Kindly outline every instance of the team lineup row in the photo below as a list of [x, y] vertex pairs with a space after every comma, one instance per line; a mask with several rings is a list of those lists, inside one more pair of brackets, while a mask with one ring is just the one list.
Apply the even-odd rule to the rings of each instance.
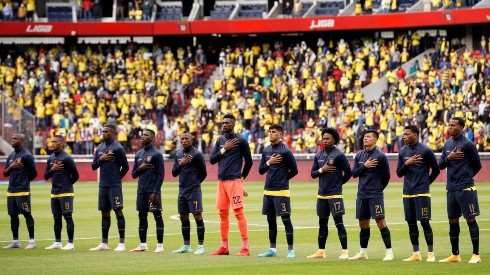
[[[376, 145], [378, 131], [366, 130], [363, 137], [364, 149], [356, 154], [352, 170], [345, 155], [335, 147], [339, 140], [339, 134], [335, 128], [326, 128], [321, 131], [324, 149], [315, 155], [311, 171], [311, 178], [318, 178], [319, 184], [316, 209], [319, 220], [318, 250], [307, 258], [326, 258], [325, 247], [328, 234], [328, 221], [331, 214], [335, 223], [342, 249], [339, 259], [368, 259], [367, 249], [370, 236], [370, 219], [375, 220], [386, 248], [385, 261], [394, 260], [390, 231], [385, 220], [383, 191], [390, 179], [390, 172], [386, 156]], [[405, 219], [408, 224], [413, 253], [406, 261], [421, 261], [417, 220], [421, 224], [428, 248], [427, 262], [434, 262], [433, 235], [430, 223], [431, 215], [430, 186], [442, 170], [447, 168], [447, 208], [452, 255], [439, 262], [460, 262], [459, 247], [459, 219], [462, 215], [467, 221], [474, 253], [468, 263], [480, 263], [479, 248], [479, 229], [475, 218], [480, 214], [476, 189], [473, 178], [481, 168], [480, 158], [474, 144], [461, 134], [465, 123], [462, 118], [452, 117], [448, 125], [450, 137], [445, 143], [439, 162], [428, 147], [418, 142], [419, 129], [412, 125], [406, 126], [403, 135], [404, 147], [400, 150], [396, 172], [398, 177], [404, 177], [403, 200]], [[216, 207], [219, 211], [221, 242], [220, 247], [209, 255], [228, 255], [229, 213], [230, 205], [236, 218], [242, 241], [242, 247], [236, 256], [250, 256], [247, 221], [243, 211], [245, 191], [244, 181], [253, 166], [248, 141], [234, 133], [235, 119], [234, 115], [225, 115], [222, 122], [222, 134], [217, 141], [210, 158], [211, 165], [218, 163], [218, 180], [216, 196]], [[294, 155], [282, 141], [283, 127], [277, 123], [269, 127], [270, 144], [263, 151], [258, 170], [261, 175], [266, 174], [264, 190], [262, 214], [266, 216], [269, 228], [270, 248], [258, 257], [276, 257], [277, 216], [280, 216], [285, 227], [289, 258], [295, 258], [291, 217], [289, 182], [298, 172]], [[109, 250], [108, 234], [111, 223], [111, 209], [115, 212], [120, 239], [115, 251], [125, 251], [125, 219], [123, 214], [122, 179], [130, 169], [124, 149], [115, 139], [116, 129], [113, 125], [105, 125], [102, 132], [103, 143], [98, 146], [92, 162], [92, 170], [100, 169], [98, 204], [101, 215], [102, 242], [91, 251]], [[172, 253], [191, 253], [189, 213], [192, 213], [196, 222], [198, 246], [194, 254], [204, 254], [205, 228], [202, 213], [201, 184], [207, 176], [205, 161], [202, 154], [192, 146], [193, 138], [188, 132], [180, 135], [182, 148], [176, 153], [171, 175], [179, 178], [178, 208], [184, 245]], [[131, 174], [138, 182], [136, 202], [139, 220], [139, 231], [140, 245], [130, 251], [147, 251], [148, 212], [153, 213], [157, 231], [157, 246], [154, 252], [163, 252], [164, 227], [160, 192], [164, 177], [163, 156], [154, 145], [155, 133], [148, 129], [143, 131], [141, 138], [143, 148], [137, 152]], [[56, 136], [52, 138], [53, 153], [48, 158], [44, 178], [52, 180], [51, 207], [54, 220], [55, 242], [45, 249], [74, 250], [74, 225], [72, 216], [74, 191], [73, 184], [80, 178], [72, 157], [64, 151], [64, 138]], [[12, 147], [16, 150], [8, 156], [3, 175], [9, 178], [7, 201], [8, 213], [11, 217], [12, 243], [4, 248], [19, 248], [19, 214], [25, 215], [30, 240], [26, 249], [36, 248], [34, 237], [34, 221], [30, 209], [30, 183], [37, 175], [33, 157], [23, 146], [24, 136], [16, 133], [12, 139]], [[356, 206], [356, 217], [359, 221], [360, 233], [360, 251], [350, 258], [347, 247], [347, 234], [343, 221], [345, 210], [341, 186], [352, 177], [359, 178]], [[62, 217], [66, 222], [68, 241], [64, 247], [61, 243]]]

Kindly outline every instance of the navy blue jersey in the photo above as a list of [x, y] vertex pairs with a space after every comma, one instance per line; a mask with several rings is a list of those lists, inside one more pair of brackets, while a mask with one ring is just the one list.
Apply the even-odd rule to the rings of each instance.
[[[72, 157], [64, 151], [62, 149], [61, 151], [52, 153], [48, 158], [44, 176], [46, 180], [52, 178], [52, 185], [51, 194], [74, 193], [73, 185], [79, 178], [79, 174], [76, 167], [75, 163]], [[52, 171], [51, 168], [57, 162], [63, 163], [64, 167], [62, 170]]]
[[[222, 181], [229, 180], [233, 180], [247, 177], [253, 164], [250, 148], [248, 142], [244, 138], [237, 134], [233, 134], [226, 137], [223, 135], [218, 138], [210, 158], [210, 163], [213, 164], [218, 163], [218, 179]], [[233, 139], [236, 138], [240, 141], [237, 146], [222, 155], [220, 151], [228, 139]], [[245, 165], [243, 166], [243, 161], [245, 161]], [[242, 165], [244, 170], [242, 172]]]
[[[179, 194], [189, 193], [196, 190], [200, 190], [201, 184], [207, 176], [206, 165], [203, 156], [200, 151], [193, 147], [191, 147], [186, 150], [182, 149], [178, 150], [175, 155], [173, 168], [172, 170], [172, 174], [174, 177], [179, 176]], [[190, 162], [183, 166], [179, 166], [179, 163], [185, 155], [190, 155], [193, 157]]]
[[[22, 147], [14, 150], [7, 158], [3, 173], [4, 177], [9, 177], [9, 183], [7, 192], [30, 192], [30, 181], [36, 178], [37, 172], [32, 154], [26, 149]], [[7, 172], [6, 169], [15, 161], [23, 163], [23, 168], [11, 170]]]
[[[412, 195], [429, 193], [430, 185], [437, 177], [440, 173], [435, 155], [428, 147], [418, 142], [413, 145], [405, 145], [399, 152], [397, 168], [397, 174], [400, 178], [404, 176], [403, 194]], [[405, 162], [414, 155], [420, 155], [422, 158], [422, 164], [418, 165], [405, 166]]]
[[[355, 157], [354, 166], [352, 170], [352, 174], [354, 178], [359, 177], [359, 181], [357, 197], [360, 199], [381, 198], [383, 197], [383, 190], [388, 184], [390, 177], [390, 173], [388, 161], [386, 155], [376, 147], [372, 151], [363, 150], [357, 153]], [[378, 165], [373, 168], [365, 168], [364, 163], [370, 158], [377, 159]]]
[[[282, 142], [275, 145], [270, 145], [266, 146], [262, 154], [261, 160], [259, 168], [259, 173], [262, 175], [267, 172], [265, 184], [264, 190], [270, 191], [289, 190], [289, 180], [293, 177], [298, 174], [297, 166], [296, 161], [292, 153], [289, 149], [287, 145]], [[281, 155], [282, 159], [280, 163], [268, 165], [266, 163], [270, 158], [273, 154], [277, 154]]]
[[[122, 186], [122, 179], [126, 174], [129, 170], [129, 166], [125, 152], [122, 146], [115, 139], [110, 141], [101, 143], [97, 148], [93, 160], [92, 164], [92, 168], [94, 171], [100, 168], [99, 187], [107, 187]], [[100, 161], [100, 158], [104, 153], [112, 151], [114, 155], [115, 159], [114, 161]]]
[[[134, 164], [131, 175], [134, 179], [138, 178], [138, 184], [137, 193], [160, 193], [164, 178], [164, 162], [162, 153], [154, 146], [152, 145], [139, 150], [136, 154]], [[140, 170], [139, 167], [143, 162], [148, 163], [153, 165], [153, 169], [149, 170]]]
[[[322, 150], [315, 155], [311, 172], [311, 178], [319, 178], [319, 184], [318, 195], [325, 196], [342, 194], [342, 185], [350, 179], [352, 175], [350, 165], [344, 153], [343, 153], [335, 147]], [[319, 173], [318, 170], [326, 164], [337, 167], [335, 171], [330, 173], [328, 172]]]
[[[462, 190], [463, 189], [474, 186], [474, 181], [473, 177], [479, 172], [482, 167], [476, 147], [472, 142], [462, 135], [456, 139], [452, 138], [448, 139], [445, 143], [439, 163], [439, 168], [442, 170], [447, 168], [447, 182], [446, 189], [450, 191]], [[447, 155], [456, 148], [457, 148], [464, 153], [464, 159], [448, 161]]]

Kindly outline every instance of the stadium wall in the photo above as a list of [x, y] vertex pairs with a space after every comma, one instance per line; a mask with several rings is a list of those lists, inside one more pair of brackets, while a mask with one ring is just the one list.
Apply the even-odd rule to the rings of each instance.
[[[91, 159], [77, 159], [76, 162], [80, 177], [79, 181], [97, 181], [97, 172], [91, 170]], [[313, 160], [297, 160], [297, 164], [299, 173], [294, 179], [294, 181], [313, 181], [310, 175]], [[481, 182], [490, 181], [490, 159], [483, 158], [481, 161], [483, 166], [480, 172], [475, 178], [476, 181]], [[249, 181], [262, 181], [266, 178], [258, 173], [259, 160], [254, 160], [254, 164], [247, 179]], [[217, 165], [211, 165], [207, 162], [207, 170], [208, 176], [206, 181], [217, 181]], [[177, 178], [174, 178], [171, 173], [173, 161], [165, 161], [165, 181], [177, 181]], [[398, 182], [402, 181], [396, 176], [397, 159], [390, 159], [389, 162], [392, 182]], [[37, 161], [36, 165], [38, 173], [36, 180], [44, 180], [43, 176], [46, 165], [45, 161]], [[133, 167], [133, 159], [128, 158], [130, 170], [123, 180], [126, 181], [134, 181], [131, 176], [131, 171]], [[437, 179], [438, 182], [446, 182], [446, 173], [444, 169]], [[1, 162], [0, 167], [2, 172], [6, 162]], [[8, 180], [2, 174], [0, 176], [0, 181]], [[351, 168], [354, 162], [351, 159]]]

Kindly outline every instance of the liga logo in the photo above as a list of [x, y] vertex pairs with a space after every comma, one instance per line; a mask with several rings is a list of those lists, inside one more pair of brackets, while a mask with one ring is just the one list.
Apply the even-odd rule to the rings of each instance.
[[310, 29], [318, 29], [329, 28], [333, 28], [335, 24], [335, 20], [333, 19], [320, 19], [318, 20], [311, 20]]
[[52, 31], [53, 27], [52, 25], [31, 25], [29, 24], [26, 29], [26, 32], [29, 33], [49, 33]]

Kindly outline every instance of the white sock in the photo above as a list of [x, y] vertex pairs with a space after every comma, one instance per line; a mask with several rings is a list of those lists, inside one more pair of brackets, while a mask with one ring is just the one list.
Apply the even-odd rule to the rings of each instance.
[[392, 248], [388, 248], [387, 250], [386, 248], [386, 253], [388, 254], [389, 253], [393, 253]]
[[360, 252], [363, 253], [367, 253], [367, 248], [360, 248]]
[[277, 248], [270, 248], [270, 250], [277, 253]]

